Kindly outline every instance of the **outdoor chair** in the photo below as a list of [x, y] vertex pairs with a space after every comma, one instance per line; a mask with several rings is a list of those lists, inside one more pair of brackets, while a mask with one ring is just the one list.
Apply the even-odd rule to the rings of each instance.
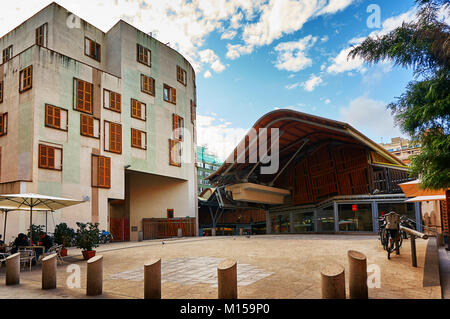
[[1, 267], [4, 263], [5, 263], [7, 258], [10, 254], [8, 253], [0, 253], [0, 269]]
[[43, 258], [52, 254], [56, 254], [57, 256], [58, 261], [59, 261], [62, 263], [64, 263], [64, 261], [61, 255], [61, 253], [62, 245], [55, 245], [51, 247], [50, 247], [47, 252], [46, 252], [42, 255], [42, 259]]
[[23, 250], [19, 250], [20, 256], [20, 263], [23, 264], [29, 263], [29, 270], [31, 271], [32, 264], [33, 260], [37, 260], [36, 259], [35, 251], [33, 250], [21, 249]]

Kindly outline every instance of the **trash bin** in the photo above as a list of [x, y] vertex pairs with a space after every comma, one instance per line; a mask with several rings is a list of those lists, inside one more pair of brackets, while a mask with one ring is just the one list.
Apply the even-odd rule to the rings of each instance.
[[139, 242], [143, 241], [143, 233], [144, 232], [140, 231], [138, 233], [138, 240]]

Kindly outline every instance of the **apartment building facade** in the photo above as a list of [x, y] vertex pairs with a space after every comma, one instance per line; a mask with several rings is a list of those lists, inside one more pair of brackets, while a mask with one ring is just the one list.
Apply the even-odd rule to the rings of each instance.
[[[121, 240], [137, 240], [139, 232], [143, 231], [142, 220], [148, 218], [197, 217], [195, 150], [196, 139], [195, 132], [196, 98], [195, 72], [189, 62], [175, 50], [121, 20], [106, 33], [56, 4], [52, 3], [0, 39], [1, 58], [0, 71], [0, 193], [36, 193], [85, 200], [83, 204], [63, 209], [53, 214], [49, 227], [64, 221], [74, 228], [76, 222], [100, 222], [100, 228], [119, 232]], [[28, 227], [26, 213], [17, 213], [8, 218], [8, 232], [6, 240]], [[36, 214], [33, 224], [43, 224], [42, 215]]]
[[208, 151], [207, 146], [197, 146], [197, 171], [198, 193], [199, 195], [205, 190], [212, 187], [209, 182], [206, 178], [217, 170], [221, 166], [223, 162], [215, 155]]

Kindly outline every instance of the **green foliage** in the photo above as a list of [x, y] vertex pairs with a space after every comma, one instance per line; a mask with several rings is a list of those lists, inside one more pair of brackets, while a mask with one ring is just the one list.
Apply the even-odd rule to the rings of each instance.
[[438, 19], [438, 11], [443, 8], [450, 9], [448, 1], [440, 0], [418, 0], [419, 10], [415, 21], [406, 23], [387, 34], [376, 38], [368, 38], [350, 51], [349, 58], [359, 57], [370, 63], [374, 63], [384, 60], [389, 60], [402, 67], [410, 67], [414, 69], [415, 79], [409, 83], [404, 93], [394, 102], [388, 105], [402, 131], [410, 135], [415, 142], [420, 142], [422, 146], [422, 154], [411, 157], [411, 175], [421, 177], [423, 187], [433, 189], [446, 188], [450, 187], [450, 143], [449, 138], [450, 126], [450, 26]]
[[85, 251], [90, 251], [99, 246], [99, 223], [86, 223], [88, 224], [77, 222], [78, 229], [75, 234], [75, 239], [76, 247], [81, 249]]
[[44, 231], [44, 226], [42, 225], [36, 225], [32, 224], [31, 227], [32, 233], [32, 237], [31, 234], [30, 229], [28, 229], [28, 233], [27, 234], [28, 238], [32, 240], [33, 243], [37, 243], [40, 241], [39, 234]]
[[66, 223], [61, 223], [55, 226], [54, 236], [54, 242], [60, 245], [63, 245], [63, 247], [71, 247], [75, 237], [75, 231], [71, 228], [68, 227]]

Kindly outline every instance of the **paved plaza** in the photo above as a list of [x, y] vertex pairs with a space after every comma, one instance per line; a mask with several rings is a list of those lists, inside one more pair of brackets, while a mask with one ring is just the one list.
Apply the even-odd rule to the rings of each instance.
[[[441, 298], [440, 286], [423, 287], [423, 270], [427, 240], [417, 240], [418, 268], [411, 267], [410, 244], [408, 239], [404, 241], [400, 256], [394, 255], [389, 261], [376, 236], [372, 235], [266, 235], [247, 237], [209, 237], [108, 244], [97, 248], [97, 254], [104, 256], [104, 276], [103, 295], [97, 298], [143, 298], [143, 264], [153, 257], [162, 257], [162, 297], [176, 299], [217, 298], [217, 265], [225, 259], [234, 259], [238, 261], [238, 298], [277, 298], [296, 299], [321, 298], [321, 285], [320, 270], [323, 265], [334, 262], [345, 266], [348, 291], [348, 270], [347, 251], [351, 249], [360, 251], [367, 256], [369, 268], [379, 270], [381, 287], [369, 289], [369, 298]], [[70, 249], [65, 264], [58, 264], [58, 289], [49, 291], [41, 291], [41, 272], [40, 265], [35, 266], [31, 272], [26, 269], [21, 272], [21, 286], [5, 287], [4, 268], [0, 269], [0, 298], [85, 298], [86, 265], [78, 249]], [[81, 288], [67, 288], [67, 280], [71, 274], [67, 270], [70, 265], [80, 266]]]

